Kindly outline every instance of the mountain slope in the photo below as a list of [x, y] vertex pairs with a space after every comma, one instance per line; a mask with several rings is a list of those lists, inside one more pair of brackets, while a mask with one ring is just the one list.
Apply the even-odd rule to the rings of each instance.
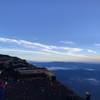
[[[0, 55], [0, 67], [1, 71], [0, 78], [1, 79], [8, 82], [8, 84], [6, 88], [5, 89], [5, 100], [7, 99], [8, 100], [66, 100], [66, 95], [69, 94], [73, 95], [74, 99], [77, 100], [84, 100], [75, 93], [67, 87], [66, 87], [54, 78], [55, 79], [48, 78], [49, 76], [44, 73], [37, 72], [41, 69], [41, 71], [44, 70], [28, 63], [27, 62], [26, 60], [23, 60], [17, 57], [13, 57], [6, 55]], [[36, 73], [21, 74], [20, 71], [32, 71], [37, 70]], [[50, 73], [47, 69], [45, 69], [46, 73], [48, 71]]]

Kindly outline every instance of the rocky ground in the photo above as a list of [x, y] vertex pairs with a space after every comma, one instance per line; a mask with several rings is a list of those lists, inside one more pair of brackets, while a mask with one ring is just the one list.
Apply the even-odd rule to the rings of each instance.
[[47, 75], [41, 74], [38, 75], [34, 77], [30, 74], [29, 76], [31, 76], [31, 77], [27, 77], [26, 73], [23, 77], [21, 74], [19, 76], [19, 71], [17, 74], [14, 70], [17, 68], [23, 68], [23, 67], [27, 69], [33, 70], [39, 68], [26, 62], [26, 60], [22, 60], [22, 59], [16, 57], [12, 57], [8, 55], [4, 55], [0, 54], [0, 72], [1, 70], [0, 76], [0, 80], [8, 81], [6, 82], [8, 83], [5, 89], [4, 100], [67, 100], [66, 97], [67, 94], [71, 94], [74, 98], [74, 100], [84, 100], [80, 97], [67, 87], [66, 87], [58, 81], [56, 80], [50, 81], [47, 77]]
[[47, 79], [42, 77], [36, 77], [38, 78], [22, 79], [18, 80], [18, 82], [14, 82], [13, 83], [12, 78], [8, 78], [6, 79], [8, 82], [8, 84], [5, 89], [5, 100], [67, 100], [66, 97], [67, 94], [72, 94], [75, 100], [83, 100], [82, 98], [78, 96], [72, 91], [68, 88], [61, 84], [60, 82], [56, 81], [50, 82], [49, 80], [45, 80]]

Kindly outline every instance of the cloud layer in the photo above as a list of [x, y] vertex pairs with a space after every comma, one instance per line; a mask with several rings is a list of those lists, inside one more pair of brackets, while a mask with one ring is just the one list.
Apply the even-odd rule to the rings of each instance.
[[[14, 39], [4, 38], [0, 37], [0, 42], [2, 42], [16, 45], [20, 45], [20, 46], [33, 49], [36, 48], [41, 51], [48, 52], [46, 53], [60, 54], [65, 54], [69, 53], [67, 54], [70, 54], [74, 52], [79, 52], [83, 50], [84, 49], [79, 48], [75, 48], [65, 47], [61, 47], [50, 45], [45, 45], [40, 43], [27, 41], [25, 40], [20, 40]], [[68, 53], [66, 53], [63, 53], [56, 50], [66, 50], [64, 51]]]
[[[95, 58], [85, 55], [85, 53], [81, 53], [85, 51], [83, 48], [71, 47], [66, 46], [50, 45], [43, 44], [41, 43], [28, 41], [16, 38], [17, 39], [13, 39], [0, 37], [0, 41], [1, 45], [3, 42], [3, 47], [0, 47], [0, 51], [1, 51], [8, 54], [9, 51], [11, 53], [9, 54], [14, 53], [24, 53], [26, 56], [26, 53], [28, 58], [28, 54], [36, 54], [39, 56], [37, 57], [41, 56], [41, 60], [43, 55], [43, 57], [46, 56], [51, 56], [51, 58], [49, 57], [50, 58], [45, 58], [45, 60], [49, 59], [51, 61], [84, 61], [82, 60], [86, 61], [90, 61], [94, 59], [94, 61], [100, 61], [99, 56], [97, 59], [95, 56]], [[71, 44], [75, 44], [74, 42], [70, 41], [66, 41], [66, 43]], [[96, 53], [96, 52], [92, 50], [88, 50], [88, 52], [95, 53]], [[34, 58], [30, 57], [33, 59], [36, 59]], [[60, 41], [63, 42], [64, 44], [64, 41]], [[33, 55], [29, 55], [31, 56]], [[7, 46], [4, 46], [5, 45]]]
[[71, 67], [73, 68], [67, 67], [68, 68], [62, 67], [46, 67], [47, 69], [52, 70], [77, 70], [79, 68], [75, 67]]
[[70, 78], [70, 80], [73, 80], [79, 82], [83, 82], [84, 83], [85, 82], [91, 85], [100, 85], [100, 80], [99, 79], [90, 77], [91, 78], [83, 78], [79, 77], [77, 78]]
[[46, 67], [47, 69], [52, 70], [77, 70], [81, 69], [91, 71], [95, 71], [95, 69], [85, 68], [80, 68], [76, 66], [72, 67]]

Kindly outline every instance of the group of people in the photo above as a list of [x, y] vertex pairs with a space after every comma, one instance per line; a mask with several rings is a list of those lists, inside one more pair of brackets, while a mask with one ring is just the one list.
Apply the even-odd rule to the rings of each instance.
[[[0, 83], [0, 100], [4, 100], [4, 91], [7, 84], [8, 83], [1, 80]], [[91, 100], [91, 94], [90, 96], [89, 92], [85, 92], [85, 99], [87, 100]], [[73, 96], [71, 94], [67, 94], [66, 99], [67, 100], [74, 100]]]

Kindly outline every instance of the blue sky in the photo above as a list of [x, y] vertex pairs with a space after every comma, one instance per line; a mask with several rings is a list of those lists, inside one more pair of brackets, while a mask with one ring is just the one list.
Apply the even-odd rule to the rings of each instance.
[[28, 60], [39, 61], [64, 61], [85, 62], [100, 62], [100, 9], [100, 1], [98, 0], [1, 0], [0, 3], [0, 53], [3, 54], [8, 54], [12, 56], [17, 56]]

